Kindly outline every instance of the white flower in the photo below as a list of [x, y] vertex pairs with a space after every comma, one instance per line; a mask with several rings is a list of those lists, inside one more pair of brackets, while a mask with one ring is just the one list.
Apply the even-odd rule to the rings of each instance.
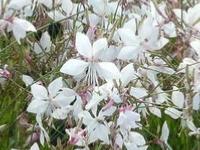
[[98, 84], [98, 76], [103, 79], [110, 80], [119, 78], [119, 71], [115, 64], [111, 62], [100, 62], [99, 57], [103, 50], [108, 48], [107, 42], [108, 41], [104, 38], [99, 39], [92, 44], [94, 45], [91, 45], [91, 44], [88, 37], [84, 34], [78, 32], [76, 35], [76, 48], [79, 53], [86, 60], [74, 59], [70, 59], [64, 64], [60, 70], [63, 73], [68, 74], [73, 76], [77, 76], [85, 73], [86, 72], [85, 80], [88, 81], [88, 84], [94, 84], [92, 85]]
[[26, 34], [26, 32], [30, 31], [34, 32], [38, 31], [36, 29], [29, 21], [15, 17], [11, 18], [13, 17], [7, 17], [7, 19], [3, 18], [5, 19], [0, 20], [0, 26], [6, 27], [7, 25], [7, 28], [8, 32], [12, 31], [15, 38], [18, 43], [21, 44], [20, 39], [21, 39], [25, 38]]
[[[167, 14], [166, 13], [166, 4], [167, 3], [163, 2], [159, 4], [156, 4], [156, 7], [155, 6], [151, 0], [150, 3], [151, 11], [148, 13], [152, 14], [152, 16], [154, 19], [154, 23], [155, 25], [160, 27], [165, 33], [166, 34], [170, 37], [176, 37], [176, 28], [175, 24], [171, 21], [168, 20], [170, 20]], [[159, 12], [157, 11], [158, 8]], [[157, 7], [157, 9], [156, 8]]]
[[130, 132], [129, 133], [129, 134], [127, 138], [128, 139], [124, 141], [124, 144], [127, 149], [128, 150], [145, 150], [149, 147], [148, 146], [144, 144], [146, 144], [144, 137], [140, 134], [136, 132], [132, 132], [134, 131]]
[[132, 128], [134, 129], [135, 128], [139, 127], [137, 123], [138, 122], [140, 121], [140, 115], [137, 113], [131, 110], [133, 109], [129, 106], [125, 106], [127, 107], [121, 107], [120, 110], [119, 116], [117, 120], [117, 125], [121, 127], [120, 128], [124, 129], [128, 129], [128, 130]]
[[121, 11], [122, 11], [120, 6], [119, 8], [118, 6], [118, 2], [110, 2], [107, 0], [90, 0], [88, 1], [89, 3], [93, 8], [94, 12], [100, 16], [101, 17], [102, 17], [112, 14], [117, 13], [115, 14], [120, 15]]
[[[46, 114], [47, 116], [52, 115], [52, 114], [55, 110], [63, 107], [67, 107], [74, 99], [75, 101], [75, 92], [73, 92], [73, 90], [67, 88], [63, 88], [63, 84], [61, 76], [60, 78], [55, 79], [54, 81], [50, 83], [47, 89], [43, 86], [42, 85], [34, 84], [31, 87], [31, 92], [33, 96], [33, 99], [29, 105], [26, 111], [37, 114], [42, 114], [40, 115]], [[57, 112], [54, 113], [57, 113], [52, 116], [58, 116]], [[62, 111], [62, 110], [63, 109], [59, 110]], [[63, 91], [60, 91], [61, 90]], [[67, 112], [67, 109], [66, 110]]]
[[188, 25], [193, 26], [196, 22], [197, 24], [197, 22], [200, 17], [199, 11], [200, 7], [200, 3], [197, 4], [193, 7], [189, 8], [187, 11], [180, 9], [175, 9], [173, 10], [176, 16], [179, 20], [183, 19], [184, 23], [186, 23]]
[[129, 59], [137, 60], [137, 58], [143, 58], [144, 53], [148, 50], [157, 50], [161, 48], [168, 42], [166, 39], [162, 38], [159, 39], [159, 28], [158, 28], [153, 25], [153, 21], [152, 17], [148, 16], [143, 22], [141, 26], [139, 26], [138, 33], [136, 36], [136, 20], [134, 19], [131, 20], [126, 23], [123, 28], [119, 29], [118, 32], [119, 35], [124, 45], [121, 50], [118, 56], [119, 59], [126, 60], [131, 60]]
[[116, 109], [117, 108], [113, 106], [107, 109], [101, 109], [97, 116], [97, 107], [92, 110], [92, 111], [94, 118], [92, 116], [88, 111], [84, 111], [79, 114], [79, 118], [81, 119], [82, 117], [83, 121], [83, 125], [84, 123], [87, 127], [86, 128], [88, 132], [89, 139], [89, 143], [92, 143], [99, 139], [100, 140], [107, 144], [111, 143], [110, 142], [109, 138], [110, 130], [108, 125], [106, 121], [105, 122], [105, 117], [107, 116], [111, 116]]

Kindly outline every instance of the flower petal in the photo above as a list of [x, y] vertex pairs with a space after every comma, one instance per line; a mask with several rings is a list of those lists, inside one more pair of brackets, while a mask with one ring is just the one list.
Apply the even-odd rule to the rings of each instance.
[[166, 143], [167, 143], [167, 142], [169, 135], [169, 129], [167, 125], [166, 121], [165, 121], [162, 127], [162, 131], [160, 139]]
[[170, 107], [169, 107], [164, 111], [165, 113], [166, 114], [173, 118], [173, 119], [177, 119], [181, 117], [182, 113], [182, 112], [177, 110], [177, 109]]
[[63, 86], [63, 84], [62, 77], [60, 77], [56, 79], [49, 84], [48, 88], [49, 94], [52, 96], [50, 97], [55, 97], [58, 93], [58, 92]]
[[46, 112], [48, 105], [49, 107], [49, 102], [48, 101], [38, 100], [32, 100], [27, 109], [27, 111], [32, 113], [39, 114], [43, 114]]
[[105, 38], [100, 38], [102, 39], [98, 39], [98, 40], [94, 42], [93, 47], [93, 55], [96, 59], [99, 55], [99, 53], [100, 55], [102, 51], [108, 48], [108, 46], [107, 39]]
[[69, 60], [61, 67], [60, 72], [74, 76], [79, 75], [84, 72], [86, 68], [87, 68], [89, 63], [86, 62], [81, 60], [75, 59], [71, 59]]
[[79, 32], [76, 34], [76, 46], [77, 50], [79, 53], [80, 54], [88, 58], [92, 57], [92, 52], [93, 50], [90, 42], [88, 37], [86, 35]]
[[126, 46], [122, 48], [119, 53], [118, 57], [119, 58], [117, 59], [126, 60], [135, 59], [133, 60], [137, 59], [138, 56], [140, 51], [140, 48], [136, 46]]
[[108, 62], [100, 62], [99, 64], [98, 62], [97, 69], [98, 75], [102, 78], [106, 80], [119, 79], [120, 77], [120, 73], [118, 69], [114, 63]]
[[34, 98], [37, 99], [48, 99], [48, 93], [45, 87], [41, 85], [35, 84], [34, 83], [31, 87], [31, 92]]

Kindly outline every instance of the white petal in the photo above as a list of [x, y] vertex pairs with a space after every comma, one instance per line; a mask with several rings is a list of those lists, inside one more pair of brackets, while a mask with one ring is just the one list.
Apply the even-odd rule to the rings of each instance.
[[132, 80], [137, 79], [136, 73], [133, 67], [133, 63], [131, 63], [129, 64], [122, 69], [121, 72], [121, 76], [122, 86], [124, 86], [124, 87]]
[[48, 52], [50, 51], [51, 44], [52, 44], [50, 36], [48, 32], [47, 31], [43, 33], [41, 39], [40, 40], [40, 44], [45, 51]]
[[60, 77], [56, 79], [49, 84], [48, 88], [49, 94], [50, 94], [52, 98], [56, 96], [57, 95], [59, 90], [63, 87], [63, 84], [62, 77]]
[[195, 40], [191, 42], [190, 43], [191, 47], [195, 50], [199, 57], [200, 55], [200, 40]]
[[135, 18], [130, 20], [124, 24], [123, 28], [129, 29], [133, 31], [133, 33], [136, 33], [137, 26], [136, 25], [136, 19]]
[[182, 112], [177, 110], [177, 109], [170, 107], [169, 107], [164, 111], [165, 113], [166, 114], [173, 118], [173, 119], [177, 119], [181, 117], [182, 113]]
[[45, 87], [41, 85], [35, 84], [34, 83], [31, 87], [31, 92], [34, 98], [37, 99], [48, 99], [48, 93]]
[[149, 111], [153, 114], [160, 118], [161, 118], [161, 113], [160, 109], [159, 109], [156, 107], [149, 107]]
[[192, 105], [194, 110], [199, 110], [200, 106], [200, 97], [198, 92], [196, 95], [195, 93], [195, 97], [194, 95]]
[[88, 111], [83, 111], [78, 114], [79, 119], [83, 118], [83, 124], [87, 125], [91, 123], [91, 121], [92, 123], [94, 119], [93, 119]]
[[49, 105], [49, 102], [48, 101], [38, 100], [32, 100], [27, 109], [27, 111], [32, 113], [39, 114], [44, 114], [46, 112]]
[[108, 48], [108, 46], [107, 39], [105, 38], [100, 38], [102, 39], [98, 39], [98, 40], [94, 42], [93, 47], [93, 56], [96, 58], [98, 58], [99, 54], [101, 54], [101, 52]]
[[22, 79], [26, 86], [27, 86], [31, 85], [34, 81], [33, 78], [27, 75], [22, 75]]
[[89, 0], [89, 4], [92, 5], [94, 12], [96, 12], [98, 15], [103, 16], [108, 12], [107, 8], [107, 4], [108, 4], [107, 0], [105, 1], [106, 0], [101, 1], [103, 0]]
[[40, 150], [38, 145], [39, 144], [35, 143], [31, 146], [30, 150]]
[[166, 143], [167, 143], [167, 142], [169, 135], [169, 129], [167, 125], [166, 121], [165, 121], [162, 127], [162, 130], [160, 139]]
[[71, 0], [62, 0], [62, 5], [61, 6], [63, 10], [64, 10], [67, 15], [70, 15], [71, 11], [72, 12], [74, 4], [73, 4]]
[[175, 72], [172, 68], [160, 66], [149, 66], [148, 68], [152, 69], [153, 70], [158, 73], [159, 72], [167, 74], [171, 74], [170, 75], [175, 73]]
[[99, 139], [104, 142], [104, 143], [109, 144], [109, 139], [108, 135], [110, 132], [108, 128], [108, 127], [105, 126], [105, 125], [98, 123], [97, 127], [96, 128], [94, 133], [98, 139]]
[[86, 68], [87, 68], [89, 63], [86, 62], [81, 60], [75, 59], [71, 59], [69, 60], [61, 67], [60, 72], [70, 75], [74, 76], [79, 75], [84, 72]]
[[175, 14], [178, 20], [181, 20], [182, 17], [184, 22], [185, 20], [185, 23], [190, 23], [188, 21], [188, 17], [186, 12], [184, 10], [178, 9], [173, 9], [173, 11]]
[[100, 62], [99, 64], [98, 62], [98, 67], [97, 69], [98, 75], [102, 78], [106, 80], [119, 79], [120, 77], [120, 73], [118, 69], [114, 63], [108, 62]]
[[[173, 91], [172, 94], [172, 101], [174, 104], [175, 105], [180, 108], [183, 108], [184, 104], [184, 100], [185, 100], [183, 93], [179, 91]], [[178, 88], [177, 87], [173, 87], [173, 90], [177, 90]]]
[[138, 99], [142, 98], [148, 95], [148, 94], [145, 88], [142, 88], [132, 87], [130, 93], [131, 95]]
[[135, 35], [135, 34], [132, 30], [123, 28], [122, 28], [117, 31], [121, 39], [125, 45], [126, 46], [133, 46], [137, 47], [139, 43], [138, 41], [138, 37], [136, 36]]
[[70, 103], [74, 101], [76, 97], [76, 93], [71, 89], [67, 88], [63, 88], [65, 89], [61, 89], [63, 90], [55, 97], [54, 102], [60, 107], [65, 107], [69, 105], [70, 105]]
[[29, 22], [25, 20], [17, 18], [16, 17], [13, 21], [12, 26], [12, 28], [11, 26], [14, 36], [19, 44], [20, 44], [20, 39], [24, 38], [26, 35], [26, 31], [31, 31], [36, 32], [36, 30], [34, 26]]
[[67, 118], [68, 114], [72, 109], [70, 106], [66, 107], [58, 108], [55, 110], [54, 111], [52, 114], [52, 116], [53, 118], [62, 120]]
[[120, 50], [120, 49], [114, 46], [110, 46], [110, 47], [101, 52], [101, 53], [98, 57], [99, 59], [105, 62], [107, 62], [108, 60], [108, 62], [112, 61], [116, 59]]
[[7, 7], [10, 9], [13, 9], [18, 10], [22, 9], [22, 8], [32, 4], [32, 1], [30, 0], [11, 0]]
[[18, 25], [14, 25], [12, 28], [13, 34], [16, 40], [19, 44], [21, 44], [20, 39], [25, 38], [26, 35], [26, 31], [19, 26]]
[[128, 138], [131, 140], [129, 140], [124, 142], [125, 146], [126, 146], [127, 150], [134, 150], [132, 149], [137, 150], [146, 150], [148, 146], [145, 145], [146, 142], [145, 141], [144, 137], [140, 134], [136, 132], [130, 132], [130, 134]]
[[188, 120], [186, 122], [189, 129], [195, 132], [197, 131], [197, 129], [193, 122]]
[[123, 60], [128, 60], [133, 59], [133, 60], [137, 59], [138, 56], [140, 51], [140, 48], [136, 46], [126, 46], [122, 48], [119, 53], [117, 58]]
[[188, 24], [189, 22], [192, 26], [193, 25], [197, 22], [200, 17], [199, 11], [200, 9], [200, 4], [198, 3], [193, 7], [188, 9]]
[[86, 57], [87, 58], [91, 58], [92, 56], [92, 52], [93, 50], [90, 42], [88, 37], [86, 35], [79, 32], [76, 34], [76, 46], [77, 50], [79, 53], [80, 54]]
[[90, 100], [87, 104], [85, 108], [88, 110], [97, 105], [102, 101], [105, 96], [99, 95], [98, 93], [94, 92], [91, 99]]
[[15, 18], [13, 24], [16, 25], [20, 26], [20, 27], [26, 31], [30, 31], [35, 32], [37, 31], [35, 27], [34, 28], [33, 24], [28, 21], [23, 19]]
[[116, 144], [122, 149], [123, 144], [123, 140], [121, 134], [118, 133], [116, 136], [115, 140], [115, 144]]
[[111, 108], [105, 108], [103, 107], [100, 112], [99, 111], [98, 117], [102, 117], [103, 118], [105, 116], [110, 116], [116, 111], [116, 107], [114, 106], [109, 107]]

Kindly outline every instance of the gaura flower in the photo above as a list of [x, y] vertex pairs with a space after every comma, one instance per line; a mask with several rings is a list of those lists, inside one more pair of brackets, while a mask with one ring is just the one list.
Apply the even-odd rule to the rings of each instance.
[[61, 67], [60, 71], [63, 73], [74, 76], [82, 76], [81, 78], [83, 78], [84, 77], [88, 84], [98, 85], [98, 77], [99, 77], [106, 80], [118, 79], [120, 74], [118, 69], [114, 63], [110, 62], [101, 62], [101, 58], [103, 54], [104, 50], [105, 52], [108, 47], [108, 44], [106, 38], [103, 38], [99, 39], [93, 43], [93, 45], [92, 46], [89, 40], [89, 39], [86, 35], [79, 32], [76, 35], [76, 49], [83, 59], [70, 59]]

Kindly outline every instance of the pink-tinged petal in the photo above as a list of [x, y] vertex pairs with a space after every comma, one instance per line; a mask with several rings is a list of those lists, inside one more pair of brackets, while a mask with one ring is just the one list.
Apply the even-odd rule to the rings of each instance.
[[87, 58], [91, 58], [92, 56], [92, 50], [93, 52], [92, 46], [90, 42], [88, 37], [86, 35], [79, 32], [76, 34], [76, 48], [80, 55], [81, 55]]
[[89, 64], [90, 63], [81, 60], [75, 59], [71, 59], [69, 60], [61, 67], [60, 72], [70, 75], [74, 76], [82, 74], [88, 66]]

